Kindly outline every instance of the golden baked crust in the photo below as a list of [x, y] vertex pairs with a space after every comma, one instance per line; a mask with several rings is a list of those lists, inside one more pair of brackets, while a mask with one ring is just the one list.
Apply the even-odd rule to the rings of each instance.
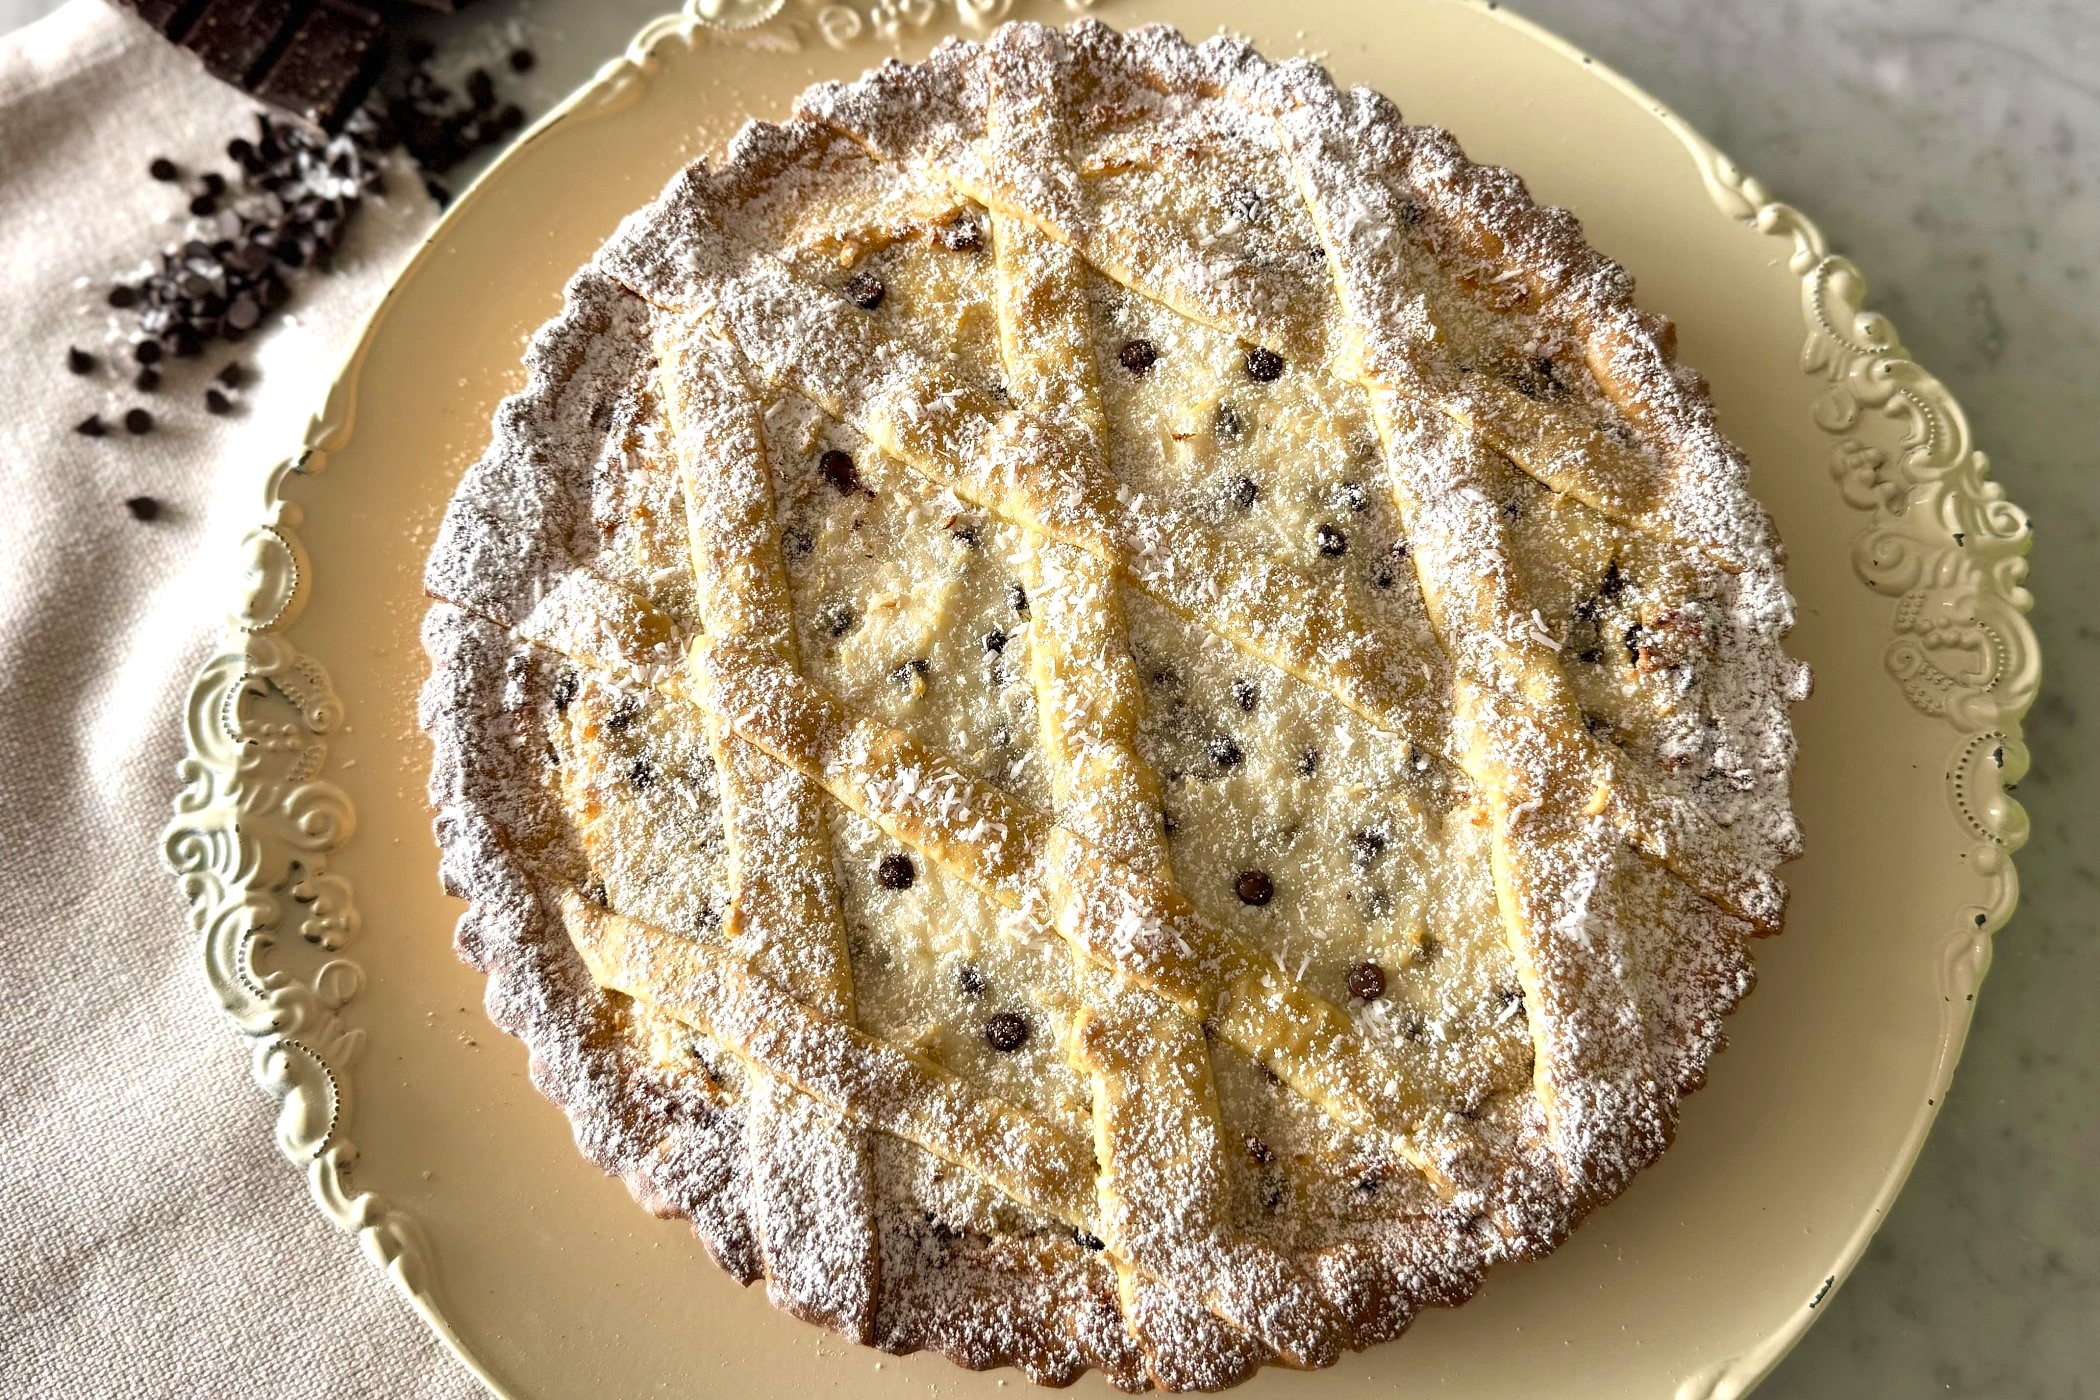
[[788, 1310], [860, 1341], [1064, 1382], [1093, 1367], [1124, 1388], [1217, 1389], [1268, 1363], [1314, 1367], [1398, 1333], [1421, 1305], [1462, 1302], [1496, 1259], [1545, 1252], [1660, 1152], [1750, 978], [1747, 938], [1777, 929], [1785, 897], [1772, 869], [1795, 851], [1787, 707], [1807, 678], [1778, 648], [1791, 619], [1775, 537], [1664, 322], [1633, 309], [1630, 280], [1510, 177], [1306, 63], [1271, 65], [1240, 43], [1081, 23], [1063, 33], [1027, 24], [806, 94], [792, 123], [748, 127], [719, 171], [690, 167], [579, 273], [450, 511], [428, 567], [432, 789], [448, 887], [472, 903], [458, 940], [588, 1153]]

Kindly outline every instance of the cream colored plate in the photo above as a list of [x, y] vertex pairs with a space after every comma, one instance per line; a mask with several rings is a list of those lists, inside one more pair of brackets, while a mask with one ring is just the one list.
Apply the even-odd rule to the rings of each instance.
[[[1276, 57], [1310, 49], [1346, 81], [1370, 83], [1583, 218], [1593, 242], [1637, 273], [1642, 302], [1674, 317], [1789, 544], [1801, 618], [1792, 649], [1816, 667], [1817, 696], [1801, 708], [1797, 795], [1810, 853], [1787, 872], [1796, 894], [1786, 935], [1759, 948], [1760, 981], [1667, 1157], [1545, 1263], [1501, 1269], [1469, 1307], [1427, 1314], [1405, 1339], [1317, 1375], [1265, 1372], [1244, 1393], [1337, 1399], [1434, 1386], [1476, 1398], [1568, 1391], [1636, 1397], [1740, 1395], [1777, 1362], [1861, 1251], [1915, 1158], [1958, 1055], [1994, 931], [2011, 911], [2025, 816], [2004, 791], [2026, 768], [2018, 728], [2040, 674], [2022, 579], [2028, 522], [1989, 482], [1957, 406], [1860, 304], [1861, 281], [1814, 230], [1648, 98], [1526, 23], [1461, 0], [1103, 1], [1106, 21], [1175, 20], [1196, 36], [1229, 23]], [[510, 1396], [985, 1393], [1027, 1384], [1010, 1372], [972, 1377], [938, 1357], [883, 1358], [791, 1320], [717, 1271], [684, 1224], [653, 1221], [574, 1150], [564, 1118], [527, 1084], [523, 1051], [484, 1019], [480, 978], [455, 960], [423, 795], [428, 750], [414, 723], [421, 564], [442, 505], [486, 440], [493, 403], [519, 384], [523, 338], [558, 309], [561, 282], [686, 159], [717, 149], [747, 114], [779, 115], [809, 81], [854, 74], [896, 45], [910, 58], [996, 0], [795, 4], [734, 40], [676, 20], [658, 24], [461, 199], [381, 308], [309, 433], [310, 451], [272, 474], [224, 652], [201, 675], [190, 709], [191, 762], [167, 849], [194, 907], [212, 987], [252, 1041], [259, 1082], [284, 1100], [279, 1144], [308, 1174], [316, 1199], [478, 1371]], [[716, 19], [760, 18], [779, 1], [712, 0]]]

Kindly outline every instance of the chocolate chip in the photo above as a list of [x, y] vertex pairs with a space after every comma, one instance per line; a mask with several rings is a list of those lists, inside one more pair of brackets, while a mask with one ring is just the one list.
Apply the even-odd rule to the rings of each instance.
[[172, 182], [178, 178], [179, 170], [173, 161], [161, 155], [152, 159], [148, 167], [149, 176], [154, 180], [160, 182]]
[[551, 693], [551, 700], [556, 713], [565, 713], [578, 695], [580, 687], [580, 681], [576, 672], [569, 670], [562, 670], [555, 679]]
[[1235, 478], [1228, 484], [1228, 498], [1232, 504], [1243, 510], [1251, 509], [1260, 494], [1260, 487], [1250, 478], [1243, 475]]
[[1639, 623], [1627, 625], [1623, 633], [1622, 642], [1629, 664], [1638, 664], [1640, 657], [1640, 652], [1644, 641], [1643, 630]]
[[77, 347], [69, 347], [67, 354], [67, 369], [75, 375], [85, 375], [91, 372], [97, 367], [98, 361], [97, 357], [88, 352]]
[[951, 537], [958, 544], [967, 549], [974, 549], [979, 545], [980, 541], [978, 533], [974, 527], [965, 525], [951, 529]]
[[1220, 402], [1214, 411], [1213, 420], [1214, 431], [1220, 440], [1227, 443], [1238, 443], [1246, 434], [1246, 424], [1239, 410], [1229, 402]]
[[602, 880], [594, 878], [585, 883], [580, 890], [582, 897], [588, 902], [601, 908], [609, 908], [609, 894], [606, 886]]
[[852, 456], [846, 452], [838, 449], [831, 449], [824, 452], [819, 458], [819, 469], [826, 481], [841, 494], [851, 494], [859, 488], [859, 479], [856, 465]]
[[986, 654], [997, 654], [1002, 653], [1008, 640], [1007, 634], [1001, 630], [995, 629], [986, 633], [983, 638], [983, 648]]
[[1235, 880], [1234, 890], [1241, 903], [1255, 907], [1262, 907], [1270, 902], [1274, 893], [1273, 881], [1265, 872], [1257, 869], [1249, 869], [1239, 873]]
[[963, 995], [973, 998], [983, 995], [986, 989], [986, 981], [981, 971], [974, 963], [964, 962], [959, 965], [957, 971], [957, 987]]
[[858, 619], [855, 609], [848, 603], [841, 601], [831, 601], [820, 605], [816, 611], [815, 618], [820, 629], [832, 638], [840, 637], [852, 630]]
[[910, 889], [916, 878], [915, 864], [909, 855], [900, 852], [884, 855], [877, 864], [877, 882], [885, 889], [899, 891]]
[[1233, 701], [1241, 711], [1250, 712], [1256, 708], [1260, 697], [1259, 685], [1251, 679], [1239, 678], [1231, 682], [1230, 691]]
[[162, 360], [164, 353], [163, 346], [156, 340], [146, 339], [134, 343], [132, 350], [132, 356], [135, 362], [142, 365], [152, 365]]
[[1625, 581], [1616, 559], [1610, 562], [1597, 590], [1600, 598], [1607, 600], [1616, 599], [1623, 591]]
[[137, 391], [148, 393], [157, 392], [162, 382], [161, 372], [156, 366], [146, 365], [139, 367], [133, 377], [132, 384]]
[[1442, 944], [1437, 938], [1425, 932], [1418, 935], [1414, 952], [1414, 960], [1425, 964], [1435, 962], [1442, 952]]
[[125, 413], [123, 420], [126, 430], [133, 435], [142, 435], [151, 431], [155, 425], [152, 413], [141, 407], [134, 407]]
[[925, 658], [913, 658], [901, 664], [892, 672], [891, 679], [900, 686], [910, 688], [914, 680], [922, 678], [930, 672], [930, 662]]
[[782, 532], [782, 545], [789, 558], [800, 558], [812, 553], [814, 542], [808, 531], [798, 526], [790, 526]]
[[1029, 602], [1025, 589], [1018, 581], [1009, 581], [1007, 593], [1009, 606], [1016, 615], [1024, 617], [1029, 616]]
[[605, 722], [605, 727], [612, 732], [623, 732], [631, 726], [640, 715], [642, 710], [642, 703], [638, 696], [624, 695], [615, 704]]
[[1215, 736], [1207, 742], [1206, 748], [1210, 758], [1219, 769], [1229, 771], [1238, 767], [1243, 762], [1243, 754], [1237, 743], [1229, 736]]
[[1252, 347], [1245, 352], [1243, 363], [1246, 374], [1257, 382], [1273, 382], [1281, 376], [1285, 366], [1282, 357], [1275, 352], [1263, 347]]
[[227, 325], [242, 331], [253, 329], [259, 322], [261, 315], [261, 307], [251, 296], [243, 294], [233, 299], [228, 306], [225, 315]]
[[1105, 1249], [1105, 1243], [1097, 1236], [1076, 1226], [1073, 1231], [1073, 1240], [1083, 1248], [1091, 1252], [1096, 1252]]
[[658, 774], [656, 767], [647, 757], [637, 757], [631, 764], [628, 775], [629, 782], [637, 791], [647, 791], [655, 784]]
[[476, 110], [486, 110], [494, 105], [495, 94], [492, 76], [483, 68], [477, 67], [470, 70], [464, 81], [463, 87], [469, 101]]
[[1604, 653], [1600, 647], [1590, 647], [1584, 649], [1577, 654], [1577, 658], [1581, 663], [1592, 665], [1601, 664], [1604, 658]]
[[974, 219], [959, 218], [938, 229], [938, 238], [944, 248], [956, 252], [974, 252], [982, 249], [984, 240], [982, 228]]
[[511, 51], [507, 58], [508, 65], [513, 72], [521, 75], [531, 72], [536, 66], [536, 55], [531, 48], [521, 47]]
[[219, 197], [209, 193], [199, 193], [189, 201], [188, 209], [191, 214], [198, 217], [211, 217], [219, 212]]
[[107, 435], [108, 427], [98, 414], [92, 414], [74, 425], [74, 431], [80, 435], [92, 438], [99, 438]]
[[1359, 866], [1367, 866], [1375, 861], [1385, 851], [1388, 839], [1384, 832], [1376, 829], [1363, 829], [1351, 835], [1352, 859]]
[[128, 309], [137, 305], [138, 293], [134, 287], [124, 284], [119, 284], [112, 287], [107, 294], [107, 305], [117, 309]]
[[1312, 746], [1302, 750], [1295, 763], [1295, 770], [1300, 776], [1311, 777], [1317, 772], [1321, 761], [1320, 751]]
[[1140, 338], [1126, 341], [1119, 352], [1118, 360], [1122, 367], [1134, 375], [1143, 376], [1153, 367], [1158, 357], [1157, 348], [1148, 340]]
[[226, 192], [227, 184], [224, 176], [216, 171], [206, 171], [200, 177], [201, 192], [216, 198], [221, 196]]
[[1336, 505], [1353, 513], [1361, 513], [1369, 507], [1369, 497], [1363, 487], [1356, 482], [1342, 482], [1337, 484], [1330, 494], [1331, 501]]
[[1263, 1173], [1259, 1182], [1260, 1200], [1266, 1212], [1274, 1213], [1282, 1208], [1289, 1196], [1288, 1184], [1281, 1174], [1272, 1171]]
[[850, 303], [862, 310], [872, 311], [880, 307], [886, 296], [886, 286], [882, 279], [868, 272], [862, 271], [854, 274], [844, 285], [844, 294]]
[[208, 413], [217, 416], [222, 416], [232, 411], [233, 401], [221, 390], [215, 387], [207, 389], [204, 395], [204, 404]]
[[1365, 1001], [1371, 1001], [1380, 998], [1386, 990], [1386, 977], [1384, 971], [1377, 963], [1368, 960], [1357, 964], [1348, 971], [1345, 978], [1345, 986], [1350, 996]]
[[1315, 538], [1318, 551], [1323, 557], [1334, 558], [1340, 557], [1347, 552], [1348, 542], [1345, 534], [1339, 529], [1331, 524], [1324, 523], [1316, 528]]
[[996, 1014], [986, 1021], [984, 1031], [985, 1039], [994, 1050], [1003, 1053], [1010, 1053], [1021, 1048], [1029, 1038], [1029, 1024], [1020, 1014], [1008, 1011]]
[[1245, 1148], [1248, 1155], [1256, 1164], [1267, 1165], [1273, 1160], [1273, 1154], [1270, 1148], [1260, 1137], [1250, 1134], [1245, 1137]]
[[134, 520], [141, 522], [150, 522], [158, 519], [162, 512], [161, 503], [154, 497], [141, 495], [126, 499], [123, 503], [126, 510]]

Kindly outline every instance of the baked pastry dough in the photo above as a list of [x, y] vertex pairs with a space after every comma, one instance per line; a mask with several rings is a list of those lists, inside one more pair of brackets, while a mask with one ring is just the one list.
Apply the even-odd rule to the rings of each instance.
[[448, 887], [471, 903], [458, 942], [586, 1151], [656, 1211], [689, 1217], [721, 1264], [796, 1315], [891, 1351], [926, 1347], [1056, 1384], [1096, 1367], [1122, 1388], [1216, 1389], [1271, 1363], [1312, 1368], [1398, 1333], [1422, 1305], [1463, 1301], [1496, 1260], [1543, 1253], [1661, 1152], [1751, 976], [1748, 938], [1777, 929], [1785, 898], [1772, 869], [1796, 851], [1787, 702], [1803, 693], [1777, 541], [1666, 322], [1633, 308], [1630, 279], [1505, 173], [1305, 62], [1270, 64], [1239, 42], [1080, 23], [1064, 33], [1027, 24], [805, 94], [792, 122], [747, 127], [717, 170], [693, 165], [578, 273], [449, 511], [428, 567], [432, 789]]

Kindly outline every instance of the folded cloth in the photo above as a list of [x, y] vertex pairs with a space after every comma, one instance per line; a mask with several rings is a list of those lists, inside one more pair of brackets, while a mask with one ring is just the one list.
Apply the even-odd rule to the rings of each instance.
[[[465, 1397], [481, 1393], [365, 1260], [308, 1202], [303, 1178], [273, 1147], [274, 1105], [250, 1082], [246, 1051], [206, 995], [195, 936], [157, 854], [183, 750], [182, 701], [233, 596], [226, 561], [253, 514], [263, 473], [292, 449], [361, 321], [435, 215], [414, 173], [399, 168], [351, 222], [334, 271], [297, 280], [287, 320], [261, 338], [167, 365], [158, 394], [135, 392], [129, 363], [109, 364], [128, 316], [106, 306], [107, 287], [182, 234], [186, 195], [146, 175], [155, 156], [192, 168], [223, 164], [228, 139], [253, 134], [255, 105], [137, 23], [94, 0], [76, 0], [0, 44], [0, 476], [0, 953], [0, 1396]], [[237, 356], [254, 376], [232, 415], [206, 416], [200, 402], [211, 372]], [[115, 422], [134, 404], [155, 412], [155, 431], [90, 439], [71, 430], [92, 411]], [[90, 376], [68, 373], [69, 345], [106, 357]], [[144, 495], [162, 503], [158, 519], [136, 521], [123, 503]]]

